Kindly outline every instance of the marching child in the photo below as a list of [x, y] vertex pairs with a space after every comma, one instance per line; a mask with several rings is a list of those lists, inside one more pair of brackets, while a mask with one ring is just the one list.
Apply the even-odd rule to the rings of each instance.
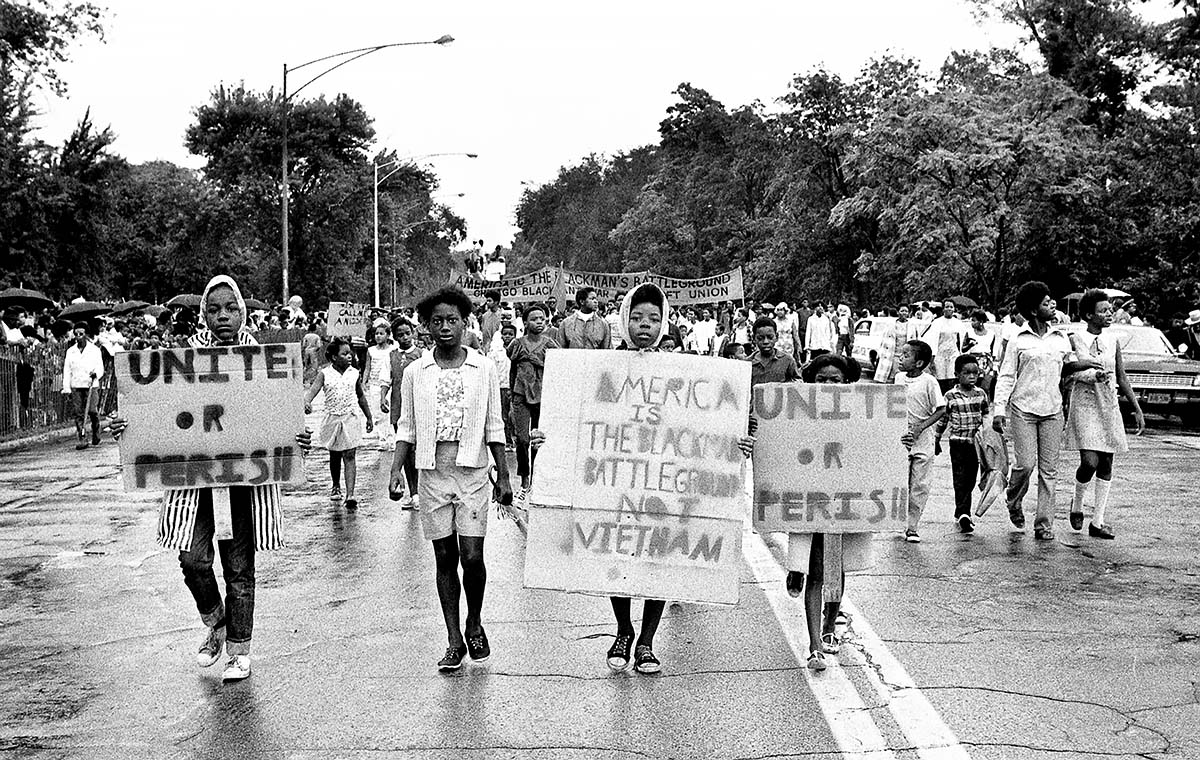
[[[394, 433], [400, 414], [402, 401], [401, 396], [403, 375], [406, 368], [422, 356], [423, 350], [421, 346], [414, 344], [414, 327], [406, 318], [400, 317], [393, 322], [391, 327], [396, 349], [389, 354], [390, 372], [390, 396], [384, 409], [389, 413], [390, 426], [388, 430]], [[418, 473], [415, 460], [415, 455], [411, 450], [403, 465], [407, 491], [400, 500], [402, 509], [415, 509], [418, 505]], [[398, 498], [399, 492], [392, 492], [392, 499]]]
[[379, 429], [380, 450], [390, 450], [389, 436], [386, 431], [384, 423], [388, 418], [388, 408], [387, 399], [390, 394], [391, 379], [389, 355], [396, 349], [396, 345], [392, 342], [390, 324], [382, 318], [375, 321], [368, 335], [369, 343], [362, 375], [371, 412], [370, 418], [374, 427]]
[[909, 492], [908, 521], [905, 538], [908, 543], [917, 543], [921, 541], [918, 531], [919, 522], [929, 496], [929, 477], [932, 460], [935, 454], [935, 435], [933, 427], [945, 413], [945, 403], [938, 382], [928, 370], [933, 358], [932, 347], [920, 340], [910, 340], [902, 348], [899, 357], [900, 373], [895, 381], [905, 387], [908, 424], [908, 432], [902, 436], [901, 442], [909, 450]]
[[526, 334], [510, 343], [507, 350], [510, 361], [510, 373], [509, 380], [511, 404], [511, 416], [517, 440], [517, 469], [521, 484], [517, 499], [523, 507], [532, 482], [534, 452], [530, 452], [530, 431], [538, 426], [540, 417], [542, 382], [546, 351], [550, 348], [559, 348], [559, 344], [547, 331], [548, 310], [540, 304], [532, 304], [526, 310], [524, 317]]
[[372, 431], [374, 426], [370, 409], [361, 384], [358, 370], [353, 367], [354, 353], [351, 343], [342, 338], [333, 338], [326, 350], [326, 356], [331, 364], [323, 369], [305, 395], [305, 414], [311, 413], [311, 402], [320, 390], [325, 392], [325, 416], [318, 434], [318, 443], [329, 451], [332, 485], [330, 497], [333, 502], [341, 501], [342, 494], [340, 483], [343, 464], [345, 469], [345, 506], [347, 510], [357, 509], [357, 502], [354, 496], [356, 477], [356, 451], [362, 439], [362, 426], [354, 410], [356, 401], [364, 416], [367, 432]]
[[957, 356], [954, 366], [957, 384], [944, 395], [946, 413], [939, 420], [936, 426], [935, 454], [941, 454], [941, 438], [949, 429], [949, 446], [955, 502], [955, 518], [961, 533], [973, 533], [974, 522], [971, 516], [972, 494], [979, 468], [975, 439], [989, 410], [988, 393], [976, 386], [981, 373], [977, 357], [971, 354]]

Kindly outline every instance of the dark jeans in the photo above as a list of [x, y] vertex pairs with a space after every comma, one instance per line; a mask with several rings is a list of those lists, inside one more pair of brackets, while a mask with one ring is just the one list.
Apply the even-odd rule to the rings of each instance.
[[954, 515], [956, 519], [963, 515], [970, 515], [973, 492], [978, 474], [979, 464], [976, 447], [973, 442], [950, 440], [949, 445], [949, 450], [952, 469], [952, 476], [955, 499], [955, 510]]
[[835, 349], [835, 353], [842, 356], [848, 360], [852, 358], [852, 337], [849, 335], [838, 335]]
[[254, 528], [251, 507], [251, 488], [230, 488], [233, 539], [217, 541], [226, 588], [224, 607], [213, 569], [214, 556], [213, 541], [214, 529], [212, 489], [202, 489], [190, 549], [180, 552], [179, 559], [186, 585], [192, 593], [203, 621], [210, 627], [226, 626], [227, 652], [231, 654], [248, 654], [252, 635], [255, 591], [255, 551]]
[[72, 388], [71, 393], [75, 423], [77, 431], [77, 436], [82, 440], [85, 436], [85, 417], [90, 423], [93, 443], [99, 443], [100, 438], [99, 429], [99, 418], [97, 410], [97, 396], [100, 389], [96, 389], [94, 394], [90, 393], [88, 388]]
[[540, 413], [540, 404], [529, 404], [522, 395], [513, 395], [511, 401], [511, 421], [514, 427], [517, 440], [516, 456], [517, 460], [517, 473], [519, 477], [528, 477], [531, 473], [532, 465], [535, 455], [531, 455], [529, 443], [531, 430], [539, 425]]

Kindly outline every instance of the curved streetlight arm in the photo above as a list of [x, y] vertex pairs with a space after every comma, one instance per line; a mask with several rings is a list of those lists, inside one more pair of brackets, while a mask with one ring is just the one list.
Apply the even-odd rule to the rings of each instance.
[[345, 56], [352, 56], [326, 69], [309, 80], [289, 94], [285, 93], [285, 102], [290, 100], [306, 87], [325, 75], [345, 65], [365, 56], [383, 49], [404, 46], [424, 45], [433, 44], [444, 45], [455, 40], [449, 35], [444, 35], [437, 40], [393, 43], [350, 50], [321, 57], [292, 67], [284, 66], [286, 80], [286, 74], [313, 64]]
[[376, 172], [380, 169], [384, 169], [395, 164], [401, 164], [385, 175], [376, 180], [376, 185], [379, 186], [388, 178], [404, 168], [408, 163], [413, 162], [414, 167], [416, 160], [438, 157], [453, 156], [464, 156], [471, 159], [478, 158], [479, 154], [475, 153], [453, 152], [447, 152], [443, 153], [435, 153], [416, 156], [408, 156], [395, 159], [379, 164], [375, 164]]

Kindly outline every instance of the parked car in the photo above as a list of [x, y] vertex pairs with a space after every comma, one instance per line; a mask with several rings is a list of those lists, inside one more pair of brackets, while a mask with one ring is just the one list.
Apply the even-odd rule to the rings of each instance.
[[[1161, 330], [1152, 327], [1123, 325], [1113, 325], [1104, 330], [1116, 336], [1120, 346], [1126, 374], [1140, 404], [1145, 411], [1179, 416], [1187, 427], [1200, 427], [1200, 362], [1182, 357], [1171, 345]], [[1073, 323], [1067, 328], [1074, 332], [1085, 332], [1086, 326], [1082, 323]]]
[[[861, 318], [856, 324], [851, 353], [852, 358], [867, 372], [873, 373], [878, 366], [880, 349], [886, 334], [896, 323], [896, 317], [873, 317]], [[916, 325], [916, 334], [921, 335], [928, 326], [928, 322], [913, 320], [912, 324]]]

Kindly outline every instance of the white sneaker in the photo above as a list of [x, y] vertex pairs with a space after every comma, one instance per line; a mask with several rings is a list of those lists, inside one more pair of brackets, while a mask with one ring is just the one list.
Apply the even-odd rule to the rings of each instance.
[[196, 661], [199, 667], [206, 668], [214, 664], [222, 654], [226, 637], [226, 631], [224, 625], [216, 628], [210, 628], [207, 635], [196, 656]]
[[251, 663], [249, 655], [231, 655], [222, 674], [222, 681], [237, 681], [242, 680], [250, 676], [251, 672]]
[[411, 494], [411, 504], [413, 509], [419, 509], [420, 503], [419, 494]]
[[406, 510], [411, 510], [415, 508], [414, 497], [407, 495], [400, 500], [400, 505], [401, 509]]

